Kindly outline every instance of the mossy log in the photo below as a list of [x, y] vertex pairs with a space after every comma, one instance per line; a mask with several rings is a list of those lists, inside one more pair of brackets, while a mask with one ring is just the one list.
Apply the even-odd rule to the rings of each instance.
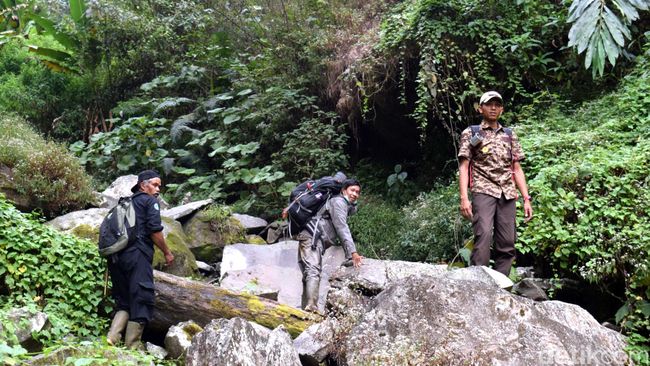
[[272, 329], [282, 324], [294, 338], [312, 324], [323, 320], [321, 316], [303, 311], [271, 300], [244, 293], [237, 293], [208, 284], [154, 270], [155, 290], [155, 310], [153, 318], [149, 325], [152, 330], [164, 332], [171, 326], [184, 321], [192, 320], [202, 326], [207, 325], [212, 319], [240, 317]]

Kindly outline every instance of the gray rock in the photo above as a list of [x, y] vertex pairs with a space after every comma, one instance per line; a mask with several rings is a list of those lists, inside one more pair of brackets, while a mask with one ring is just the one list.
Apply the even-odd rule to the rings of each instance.
[[[221, 287], [235, 291], [245, 291], [252, 281], [261, 287], [278, 290], [278, 302], [299, 308], [301, 304], [302, 294], [302, 274], [298, 265], [298, 241], [287, 241], [269, 245], [236, 244], [225, 247], [221, 268]], [[344, 260], [345, 256], [342, 247], [335, 246], [328, 249], [323, 258], [323, 269], [320, 286], [319, 308], [324, 311], [326, 295], [329, 288], [329, 276], [337, 269]]]
[[117, 203], [120, 197], [124, 197], [132, 195], [131, 189], [137, 182], [137, 175], [128, 175], [119, 177], [114, 181], [101, 193], [102, 199], [100, 206], [100, 208], [105, 208], [109, 209], [117, 205]]
[[192, 214], [198, 210], [212, 203], [213, 201], [211, 198], [206, 200], [198, 201], [189, 203], [179, 206], [167, 209], [161, 211], [161, 215], [164, 216], [169, 217], [175, 220], [178, 220]]
[[252, 268], [241, 270], [228, 272], [221, 282], [221, 287], [236, 291], [250, 294], [278, 301], [280, 290], [279, 286], [270, 286], [264, 283], [258, 276], [266, 276], [263, 274], [272, 274], [276, 268], [265, 265], [259, 265]]
[[335, 335], [338, 330], [340, 325], [336, 318], [327, 318], [325, 321], [312, 325], [300, 334], [293, 342], [295, 348], [299, 355], [303, 366], [317, 366], [325, 360], [327, 356], [334, 352], [335, 346]]
[[52, 226], [58, 230], [91, 240], [97, 240], [101, 223], [107, 214], [109, 210], [105, 208], [92, 208], [86, 210], [76, 211], [60, 216], [49, 221], [45, 224]]
[[331, 275], [331, 281], [343, 282], [347, 283], [356, 288], [362, 288], [364, 292], [376, 294], [380, 292], [389, 284], [397, 280], [402, 279], [417, 274], [424, 274], [432, 276], [440, 276], [448, 273], [447, 265], [434, 265], [425, 263], [421, 263], [401, 261], [389, 261], [370, 259], [364, 259], [361, 267], [357, 269], [353, 267], [340, 267]]
[[375, 297], [369, 309], [352, 328], [344, 342], [344, 346], [337, 349], [339, 357], [344, 357], [348, 365], [371, 364], [510, 365], [623, 365], [627, 360], [624, 337], [598, 324], [592, 316], [577, 306], [554, 301], [540, 303], [511, 294], [478, 278], [460, 279], [450, 274], [436, 277], [419, 275], [396, 281]]
[[[128, 175], [119, 177], [104, 190], [101, 194], [101, 201], [99, 205], [100, 208], [105, 208], [110, 209], [116, 206], [120, 198], [130, 196], [132, 195], [131, 189], [137, 182], [137, 175]], [[169, 208], [169, 204], [159, 197], [160, 206], [162, 210]]]
[[456, 279], [463, 280], [479, 281], [488, 284], [492, 284], [504, 289], [510, 289], [514, 284], [508, 277], [499, 272], [484, 266], [471, 266], [471, 267], [456, 269], [449, 271], [445, 276]]
[[145, 343], [145, 348], [148, 353], [152, 355], [156, 358], [161, 360], [166, 358], [168, 354], [168, 352], [163, 348], [152, 343], [148, 342]]
[[15, 335], [22, 346], [31, 351], [39, 350], [41, 347], [39, 343], [33, 338], [32, 334], [40, 332], [50, 326], [48, 315], [42, 312], [33, 312], [25, 307], [21, 308], [11, 309], [7, 314], [8, 320], [12, 323], [15, 330]]
[[548, 297], [544, 290], [536, 282], [529, 278], [525, 278], [513, 286], [513, 292], [529, 299], [537, 301], [543, 301], [548, 300]]
[[185, 365], [190, 366], [214, 365], [233, 366], [256, 366], [260, 365], [295, 366], [301, 366], [298, 355], [294, 348], [289, 335], [283, 327], [279, 327], [272, 331], [258, 326], [240, 318], [234, 318], [229, 320], [223, 319], [215, 319], [208, 324], [205, 329], [194, 337], [188, 350]]
[[170, 358], [177, 359], [184, 357], [188, 348], [190, 347], [194, 336], [204, 330], [200, 326], [193, 321], [189, 321], [183, 322], [169, 328], [165, 337], [164, 344]]
[[257, 234], [261, 232], [268, 224], [266, 220], [256, 217], [244, 214], [235, 213], [231, 216], [236, 219], [237, 219], [246, 230], [250, 234]]
[[515, 271], [518, 277], [522, 278], [532, 278], [536, 277], [536, 275], [534, 267], [530, 266], [526, 267], [515, 267]]
[[196, 262], [198, 269], [202, 271], [207, 273], [211, 273], [215, 271], [215, 268], [208, 264], [204, 262], [200, 261], [196, 261]]
[[184, 223], [183, 228], [189, 239], [189, 247], [198, 260], [212, 263], [221, 261], [223, 253], [223, 248], [227, 245], [244, 241], [245, 237], [245, 231], [237, 219], [230, 217], [218, 220], [214, 220], [210, 217], [210, 213], [203, 210], [193, 215]]

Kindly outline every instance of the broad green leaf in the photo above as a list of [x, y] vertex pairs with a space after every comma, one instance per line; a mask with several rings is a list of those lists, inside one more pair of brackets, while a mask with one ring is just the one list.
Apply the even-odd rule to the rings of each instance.
[[86, 9], [85, 2], [84, 0], [69, 0], [70, 10], [70, 14], [73, 19], [76, 23], [80, 23], [83, 19], [85, 14]]
[[232, 115], [228, 115], [224, 118], [223, 123], [226, 125], [228, 125], [240, 120], [241, 118], [240, 116], [235, 114], [230, 114]]
[[628, 304], [624, 304], [621, 308], [619, 308], [615, 315], [615, 319], [616, 323], [620, 323], [621, 320], [629, 314], [629, 306]]
[[604, 17], [605, 23], [611, 34], [613, 38], [619, 46], [623, 47], [625, 42], [625, 37], [629, 39], [631, 36], [629, 30], [610, 9], [606, 7], [605, 10]]
[[612, 66], [614, 66], [617, 58], [619, 54], [619, 48], [611, 37], [610, 33], [606, 27], [602, 27], [600, 31], [601, 37], [609, 61]]
[[237, 93], [238, 96], [244, 96], [249, 94], [252, 93], [252, 89], [245, 89]]
[[48, 57], [56, 61], [63, 62], [70, 61], [73, 57], [68, 53], [53, 49], [40, 47], [33, 45], [28, 45], [29, 51], [37, 54], [43, 56]]
[[195, 173], [196, 169], [189, 168], [177, 167], [176, 166], [171, 169], [175, 172], [182, 175], [191, 175]]
[[637, 19], [638, 19], [639, 14], [635, 7], [629, 2], [626, 0], [612, 0], [612, 2], [619, 10], [623, 15], [626, 18], [631, 22], [636, 20]]
[[38, 25], [44, 29], [46, 33], [50, 35], [58, 41], [62, 45], [66, 48], [70, 50], [75, 50], [79, 48], [79, 43], [71, 37], [57, 30], [54, 22], [37, 14], [31, 13], [28, 16]]

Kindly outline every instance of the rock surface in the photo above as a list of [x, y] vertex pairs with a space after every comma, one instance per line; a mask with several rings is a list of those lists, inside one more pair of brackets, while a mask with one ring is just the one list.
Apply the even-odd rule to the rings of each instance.
[[[496, 286], [477, 279], [480, 268], [473, 267], [454, 271], [438, 277], [419, 275], [395, 281], [373, 299], [367, 311], [346, 336], [345, 344], [338, 356], [344, 357], [348, 365], [371, 364], [403, 365], [410, 364], [455, 365], [623, 365], [626, 360], [624, 337], [602, 326], [589, 314], [578, 306], [554, 301], [540, 303], [514, 295]], [[456, 271], [473, 272], [459, 276]]]
[[231, 217], [219, 220], [215, 220], [209, 216], [210, 214], [204, 210], [196, 213], [184, 223], [183, 228], [189, 239], [189, 247], [197, 259], [209, 263], [213, 263], [221, 261], [224, 246], [231, 244], [241, 242], [245, 240], [245, 231], [238, 221]]
[[109, 210], [105, 208], [91, 208], [91, 209], [76, 211], [60, 216], [49, 221], [46, 224], [51, 226], [60, 231], [66, 232], [74, 235], [80, 237], [95, 241], [98, 241], [99, 229], [101, 223], [107, 214]]
[[[302, 274], [298, 265], [298, 241], [287, 241], [269, 245], [235, 244], [226, 247], [221, 265], [221, 287], [235, 291], [245, 291], [254, 285], [262, 288], [277, 289], [278, 293], [277, 301], [297, 308], [301, 307], [302, 291]], [[335, 246], [328, 249], [323, 258], [323, 271], [320, 286], [319, 309], [324, 310], [326, 297], [329, 287], [329, 275], [339, 268], [345, 257], [342, 247]]]
[[185, 204], [180, 206], [174, 207], [167, 209], [161, 211], [161, 215], [177, 220], [183, 218], [192, 214], [196, 211], [212, 203], [213, 201], [211, 198], [206, 200], [198, 201]]
[[245, 229], [247, 233], [252, 234], [257, 234], [263, 230], [268, 224], [266, 220], [256, 217], [250, 215], [234, 213], [232, 216], [234, 219], [238, 220]]
[[281, 325], [272, 331], [264, 328], [255, 326], [251, 323], [240, 318], [234, 318], [229, 320], [223, 319], [215, 319], [206, 326], [204, 330], [194, 337], [191, 345], [187, 351], [186, 366], [210, 366], [214, 365], [227, 366], [256, 366], [260, 365], [277, 366], [301, 366], [298, 354], [294, 348], [291, 338]]
[[203, 331], [203, 328], [201, 327], [193, 321], [186, 321], [170, 327], [165, 337], [164, 344], [170, 358], [178, 359], [179, 358], [185, 357], [186, 351], [191, 345], [192, 340], [195, 335]]
[[335, 335], [339, 329], [340, 325], [336, 318], [327, 318], [325, 321], [312, 325], [299, 335], [294, 341], [294, 346], [299, 355], [303, 366], [317, 366], [325, 361], [326, 357], [330, 354], [334, 353], [336, 345]]

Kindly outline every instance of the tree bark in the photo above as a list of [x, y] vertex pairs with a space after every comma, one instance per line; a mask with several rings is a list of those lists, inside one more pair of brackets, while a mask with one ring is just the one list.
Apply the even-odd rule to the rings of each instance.
[[202, 326], [207, 325], [212, 319], [240, 317], [272, 329], [282, 324], [294, 338], [312, 324], [323, 320], [320, 315], [310, 313], [267, 299], [244, 293], [237, 293], [208, 284], [154, 270], [155, 292], [155, 309], [153, 318], [147, 327], [155, 331], [166, 332], [169, 327], [184, 321], [191, 320]]

